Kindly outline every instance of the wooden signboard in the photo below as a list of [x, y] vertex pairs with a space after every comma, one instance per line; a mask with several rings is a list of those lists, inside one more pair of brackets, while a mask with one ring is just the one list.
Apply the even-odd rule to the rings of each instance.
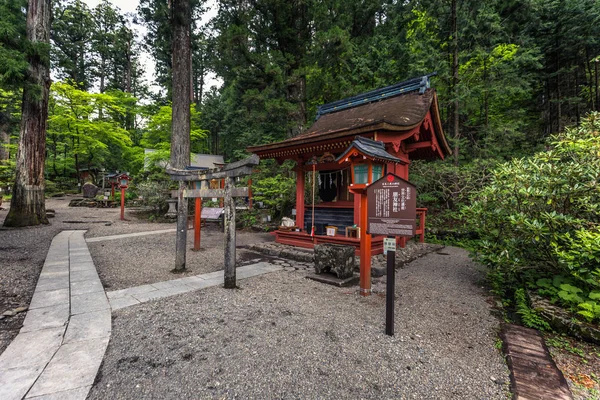
[[393, 174], [389, 173], [367, 187], [366, 191], [368, 204], [367, 219], [368, 217], [367, 233], [372, 234], [377, 234], [389, 236], [406, 236], [410, 237], [414, 236], [416, 228], [416, 189], [414, 185], [407, 181]]

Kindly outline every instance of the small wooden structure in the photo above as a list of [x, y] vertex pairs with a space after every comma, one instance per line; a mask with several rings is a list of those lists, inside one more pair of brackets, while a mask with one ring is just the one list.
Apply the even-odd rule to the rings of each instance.
[[[259, 163], [258, 157], [254, 155], [246, 159], [228, 164], [221, 169], [209, 170], [167, 168], [167, 172], [173, 180], [181, 182], [194, 183], [194, 189], [186, 189], [180, 194], [182, 199], [197, 198], [224, 198], [224, 228], [225, 232], [224, 239], [224, 288], [236, 288], [236, 256], [235, 197], [247, 197], [249, 192], [248, 187], [240, 188], [234, 187], [234, 178], [251, 174], [253, 167]], [[216, 179], [224, 180], [224, 189], [217, 189], [202, 188], [201, 182], [209, 182]], [[184, 266], [186, 257], [184, 245], [183, 249], [177, 246], [176, 251], [176, 259], [182, 259]], [[178, 229], [176, 242], [184, 241], [187, 229]], [[200, 227], [199, 221], [196, 227]], [[177, 254], [180, 250], [183, 254]]]
[[[359, 224], [360, 198], [352, 194], [349, 189], [351, 178], [350, 162], [339, 164], [334, 160], [346, 150], [357, 136], [383, 142], [387, 153], [401, 160], [399, 163], [387, 162], [384, 172], [390, 172], [408, 181], [410, 161], [422, 159], [429, 160], [442, 159], [451, 152], [442, 128], [436, 91], [430, 87], [430, 74], [319, 107], [315, 123], [304, 133], [296, 137], [279, 142], [249, 147], [248, 150], [263, 159], [271, 158], [280, 162], [293, 159], [296, 163], [296, 226], [302, 231], [276, 232], [276, 241], [280, 243], [309, 248], [318, 243], [331, 243], [353, 245], [359, 255], [360, 239], [344, 235], [346, 228]], [[319, 200], [312, 213], [311, 199], [305, 199], [305, 188], [311, 186], [313, 167], [317, 172]], [[373, 236], [371, 255], [383, 253], [383, 236]], [[420, 225], [416, 228], [421, 240], [424, 230], [425, 210], [421, 209]], [[337, 236], [326, 236], [325, 226], [338, 226]], [[315, 237], [310, 235], [313, 217], [317, 228]]]

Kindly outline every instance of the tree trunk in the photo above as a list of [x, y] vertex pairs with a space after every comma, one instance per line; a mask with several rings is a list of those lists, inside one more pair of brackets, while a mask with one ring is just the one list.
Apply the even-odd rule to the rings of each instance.
[[4, 226], [11, 227], [29, 226], [48, 223], [45, 210], [44, 179], [45, 148], [50, 80], [49, 71], [49, 52], [50, 18], [51, 9], [50, 0], [29, 0], [27, 12], [27, 38], [32, 45], [30, 49], [37, 49], [29, 55], [29, 67], [27, 79], [23, 92], [21, 125], [16, 164], [16, 176], [10, 210], [4, 222]]
[[[190, 0], [172, 0], [172, 29], [173, 35], [172, 56], [172, 119], [171, 154], [170, 160], [172, 167], [181, 169], [187, 167], [190, 162], [190, 110], [191, 88], [191, 42], [190, 38], [191, 20]], [[186, 267], [186, 248], [187, 228], [188, 200], [183, 197], [183, 192], [185, 188], [185, 182], [179, 182], [177, 227], [175, 272], [184, 271]]]
[[[288, 131], [288, 137], [296, 137], [303, 131], [307, 121], [306, 114], [306, 85], [305, 76], [300, 76], [287, 86], [287, 100], [296, 106], [296, 109], [290, 115], [292, 123]], [[288, 79], [293, 79], [289, 77]]]
[[600, 97], [599, 93], [598, 76], [598, 63], [599, 61], [597, 57], [594, 61], [595, 79], [595, 93], [596, 107], [596, 111], [600, 111]]
[[458, 86], [458, 43], [457, 20], [457, 0], [452, 0], [451, 7], [452, 38], [453, 55], [452, 62], [452, 80], [454, 101], [453, 112], [454, 139], [455, 143], [454, 148], [454, 161], [455, 165], [458, 165], [459, 155], [459, 143], [460, 139], [459, 122], [459, 109]]

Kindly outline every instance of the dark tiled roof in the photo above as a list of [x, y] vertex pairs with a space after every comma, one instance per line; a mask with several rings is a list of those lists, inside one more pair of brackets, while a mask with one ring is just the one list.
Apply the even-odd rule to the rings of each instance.
[[295, 145], [300, 145], [326, 139], [357, 134], [369, 131], [380, 130], [404, 131], [409, 130], [421, 123], [430, 109], [435, 96], [435, 90], [428, 89], [422, 94], [415, 92], [401, 95], [323, 115], [313, 124], [309, 130], [293, 138], [274, 143], [249, 147], [247, 151], [256, 152]]
[[383, 142], [357, 136], [355, 139], [345, 152], [335, 160], [338, 161], [343, 160], [352, 149], [355, 148], [365, 155], [373, 158], [377, 160], [398, 163], [404, 163], [402, 160], [390, 154], [385, 150], [385, 146]]
[[421, 122], [430, 108], [434, 93], [432, 89], [428, 89], [422, 94], [415, 92], [386, 99], [376, 102], [323, 115], [312, 125], [310, 129], [299, 137], [313, 136], [345, 130], [351, 130], [384, 123], [388, 125], [400, 128], [399, 130], [409, 129]]

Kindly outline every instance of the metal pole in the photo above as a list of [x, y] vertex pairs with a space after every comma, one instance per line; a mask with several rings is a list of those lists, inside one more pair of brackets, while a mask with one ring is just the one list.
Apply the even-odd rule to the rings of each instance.
[[393, 336], [394, 334], [394, 313], [395, 285], [395, 251], [387, 250], [387, 271], [386, 294], [386, 335]]

